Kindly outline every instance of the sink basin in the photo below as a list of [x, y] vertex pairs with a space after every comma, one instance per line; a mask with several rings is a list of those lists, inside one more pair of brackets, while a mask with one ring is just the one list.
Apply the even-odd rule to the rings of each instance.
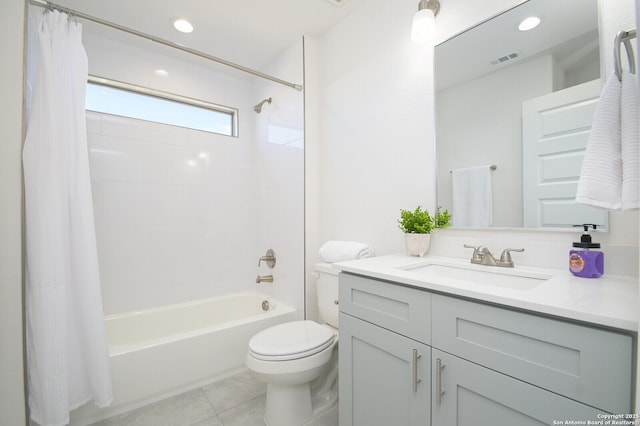
[[539, 272], [506, 268], [501, 268], [488, 266], [466, 265], [455, 265], [440, 263], [428, 263], [413, 266], [404, 269], [420, 274], [422, 278], [429, 278], [436, 279], [441, 278], [459, 280], [477, 284], [490, 285], [519, 290], [531, 290], [549, 279], [551, 275]]

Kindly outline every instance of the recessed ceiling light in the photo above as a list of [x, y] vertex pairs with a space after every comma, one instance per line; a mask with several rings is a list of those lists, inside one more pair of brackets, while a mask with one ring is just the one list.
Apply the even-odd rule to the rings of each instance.
[[521, 21], [519, 25], [518, 24], [518, 29], [521, 31], [527, 31], [532, 29], [536, 27], [540, 24], [541, 20], [540, 18], [535, 16], [530, 16], [532, 17], [528, 17]]
[[162, 77], [166, 77], [169, 75], [168, 71], [167, 71], [163, 69], [156, 69], [154, 72], [157, 76]]
[[184, 33], [189, 33], [193, 32], [194, 29], [192, 24], [187, 20], [182, 18], [174, 18], [172, 21], [173, 27], [177, 30]]

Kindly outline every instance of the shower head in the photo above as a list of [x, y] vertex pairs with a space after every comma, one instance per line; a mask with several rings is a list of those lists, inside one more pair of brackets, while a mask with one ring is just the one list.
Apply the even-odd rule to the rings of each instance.
[[260, 113], [262, 109], [262, 107], [265, 102], [271, 105], [272, 99], [270, 96], [269, 98], [265, 99], [258, 104], [253, 107], [255, 108], [253, 108], [256, 113]]

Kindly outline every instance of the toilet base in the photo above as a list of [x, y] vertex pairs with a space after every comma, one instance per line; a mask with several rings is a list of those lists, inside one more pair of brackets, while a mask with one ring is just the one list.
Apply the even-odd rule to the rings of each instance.
[[309, 383], [304, 383], [296, 385], [282, 385], [270, 383], [267, 386], [267, 390], [265, 414], [265, 424], [272, 426], [285, 426], [302, 425], [312, 416], [311, 392]]
[[290, 426], [313, 425], [320, 421], [322, 425], [330, 424], [321, 419], [330, 418], [337, 418], [338, 400], [337, 390], [334, 391], [332, 396], [327, 395], [319, 399], [311, 397], [310, 387], [308, 383], [296, 386], [289, 386], [267, 385], [267, 399], [264, 418], [265, 425], [270, 426]]
[[267, 383], [266, 404], [264, 420], [267, 426], [290, 426], [311, 425], [330, 411], [337, 409], [338, 401], [338, 382], [337, 377], [338, 369], [337, 350], [333, 350], [331, 361], [325, 366], [323, 373], [318, 379], [308, 382], [297, 384]]
[[330, 411], [337, 408], [338, 402], [338, 349], [334, 346], [330, 361], [314, 373], [316, 379], [299, 383], [291, 383], [291, 381], [267, 382], [267, 398], [264, 417], [264, 423], [268, 426], [297, 426], [310, 424]]

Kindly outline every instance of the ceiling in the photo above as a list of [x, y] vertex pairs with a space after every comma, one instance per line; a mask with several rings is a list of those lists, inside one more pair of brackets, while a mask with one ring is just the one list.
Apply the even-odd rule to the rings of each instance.
[[[304, 35], [315, 36], [322, 34], [346, 17], [362, 0], [341, 0], [338, 5], [334, 0], [177, 0], [53, 0], [53, 3], [146, 33], [258, 70], [262, 69], [281, 53], [290, 47]], [[171, 20], [177, 17], [185, 18], [192, 22], [195, 29], [192, 34], [182, 34], [172, 29]], [[85, 23], [85, 30], [102, 33], [112, 30], [94, 23]], [[116, 38], [125, 37], [120, 34], [113, 34]]]
[[[531, 0], [461, 34], [437, 46], [436, 51], [437, 89], [441, 89], [487, 74], [514, 63], [546, 54], [554, 54], [561, 65], [566, 69], [580, 67], [582, 58], [598, 54], [598, 11], [597, 0]], [[525, 32], [517, 31], [517, 25], [522, 19], [529, 16], [537, 16], [543, 19], [538, 28]], [[518, 56], [516, 61], [501, 62], [497, 66], [494, 60], [507, 56], [515, 52]]]

